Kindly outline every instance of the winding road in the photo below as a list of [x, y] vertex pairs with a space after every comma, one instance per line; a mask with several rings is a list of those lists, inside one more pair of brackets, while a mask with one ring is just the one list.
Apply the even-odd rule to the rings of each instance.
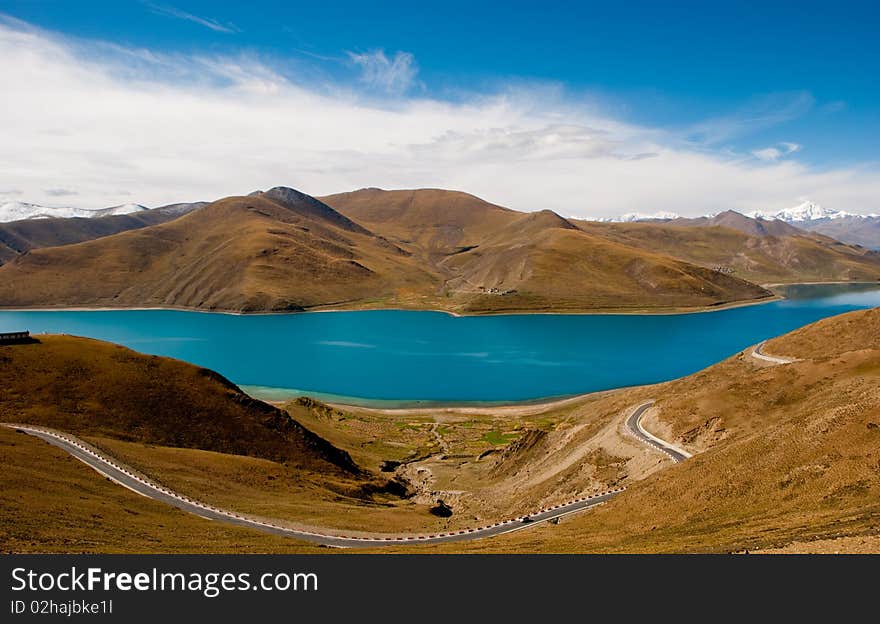
[[570, 501], [566, 503], [539, 510], [528, 516], [523, 516], [480, 527], [420, 535], [347, 535], [341, 532], [327, 533], [287, 527], [274, 522], [250, 517], [206, 504], [175, 492], [137, 474], [134, 470], [103, 454], [76, 437], [46, 428], [27, 425], [3, 423], [3, 426], [37, 437], [65, 451], [113, 481], [143, 496], [169, 504], [182, 510], [208, 519], [259, 530], [267, 533], [292, 537], [305, 541], [332, 547], [371, 547], [406, 544], [427, 544], [453, 542], [485, 538], [512, 532], [591, 508], [608, 500], [625, 489], [620, 488]]
[[[44, 427], [22, 424], [1, 423], [6, 427], [37, 437], [63, 450], [109, 479], [138, 494], [167, 504], [207, 519], [259, 530], [266, 533], [291, 537], [325, 546], [342, 548], [383, 546], [406, 544], [430, 544], [465, 541], [486, 538], [528, 528], [594, 507], [607, 501], [626, 489], [620, 488], [576, 499], [550, 507], [537, 510], [531, 514], [479, 527], [427, 534], [395, 535], [372, 533], [346, 535], [342, 530], [332, 531], [325, 529], [318, 531], [289, 527], [274, 521], [251, 517], [209, 505], [173, 491], [153, 481], [74, 436]], [[635, 407], [625, 423], [630, 433], [642, 442], [662, 451], [678, 462], [690, 456], [687, 452], [653, 436], [641, 427], [640, 420], [644, 413], [655, 402], [649, 401]]]
[[650, 400], [635, 407], [625, 422], [628, 433], [643, 443], [652, 447], [664, 453], [671, 458], [674, 463], [679, 463], [693, 456], [686, 451], [651, 434], [641, 426], [641, 420], [647, 410], [654, 406], [654, 401]]
[[763, 353], [763, 348], [766, 344], [766, 339], [753, 347], [751, 351], [751, 356], [760, 360], [774, 364], [779, 365], [792, 363], [797, 361], [797, 359], [778, 356], [771, 356]]

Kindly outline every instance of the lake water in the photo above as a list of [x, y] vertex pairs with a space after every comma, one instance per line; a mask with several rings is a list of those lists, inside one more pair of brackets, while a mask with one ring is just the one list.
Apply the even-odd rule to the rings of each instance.
[[0, 311], [0, 331], [27, 329], [34, 333], [68, 333], [116, 342], [142, 352], [174, 357], [216, 370], [262, 399], [280, 399], [305, 394], [322, 398], [354, 397], [400, 405], [469, 402], [509, 402], [580, 393], [667, 380], [697, 371], [763, 339], [776, 336], [819, 319], [856, 309], [880, 306], [880, 284], [789, 286], [784, 292], [786, 299], [765, 304], [696, 314], [660, 315], [519, 315], [456, 317], [437, 312], [369, 311], [244, 316], [178, 311]]

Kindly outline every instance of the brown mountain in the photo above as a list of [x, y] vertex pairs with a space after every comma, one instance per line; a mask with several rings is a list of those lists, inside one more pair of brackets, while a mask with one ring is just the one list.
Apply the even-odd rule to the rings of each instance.
[[32, 249], [73, 244], [95, 239], [125, 231], [143, 228], [167, 222], [207, 205], [205, 201], [170, 205], [125, 215], [118, 215], [95, 218], [60, 218], [30, 219], [0, 224], [0, 265]]
[[321, 200], [358, 222], [387, 237], [414, 248], [427, 256], [443, 256], [477, 245], [487, 236], [499, 228], [515, 222], [523, 214], [487, 202], [468, 193], [436, 189], [386, 191], [374, 188], [322, 197]]
[[757, 220], [729, 211], [712, 218], [682, 219], [667, 222], [635, 223], [614, 223], [576, 222], [583, 230], [621, 244], [665, 254], [683, 261], [718, 270], [757, 283], [775, 282], [873, 280], [880, 279], [880, 254], [857, 246], [845, 244], [826, 236], [801, 230], [784, 222]]
[[291, 310], [391, 296], [414, 285], [421, 288], [433, 278], [412, 265], [406, 252], [371, 233], [316, 200], [275, 190], [251, 196], [225, 198], [174, 221], [78, 244], [31, 251], [0, 267], [0, 300], [6, 306], [77, 305], [136, 306], [170, 306], [251, 311], [266, 310]]
[[361, 472], [347, 453], [336, 448], [292, 419], [288, 413], [249, 397], [236, 386], [215, 372], [173, 359], [144, 355], [111, 343], [69, 336], [41, 336], [31, 343], [4, 346], [0, 352], [0, 386], [5, 390], [0, 397], [0, 422], [16, 422], [47, 426], [79, 435], [91, 435], [161, 445], [243, 455], [281, 462], [291, 462], [303, 468], [355, 476]]
[[584, 232], [569, 221], [549, 211], [516, 215], [516, 220], [485, 237], [481, 244], [444, 258], [439, 265], [448, 276], [445, 288], [459, 296], [472, 296], [467, 306], [473, 310], [533, 309], [564, 310], [639, 308], [649, 300], [654, 307], [702, 306], [767, 296], [767, 292], [753, 284], [646, 250], [641, 250], [611, 242]]
[[617, 244], [592, 235], [553, 212], [520, 213], [487, 202], [466, 193], [433, 189], [386, 191], [378, 189], [365, 189], [321, 198], [336, 209], [404, 247], [442, 276], [444, 296], [461, 302], [456, 309], [472, 311], [553, 309], [562, 310], [620, 309], [650, 307], [693, 307], [767, 296], [768, 292], [751, 284], [670, 258], [661, 254]]
[[319, 199], [283, 186], [217, 201], [183, 216], [188, 204], [103, 219], [53, 219], [16, 222], [0, 228], [0, 306], [78, 306], [177, 307], [247, 311], [380, 307], [435, 308], [461, 312], [552, 310], [584, 311], [694, 308], [762, 298], [770, 294], [753, 283], [834, 280], [872, 280], [880, 278], [880, 254], [800, 230], [781, 221], [758, 221], [731, 211], [709, 218], [646, 223], [597, 223], [569, 220], [549, 211], [520, 214], [465, 193], [434, 189], [387, 191], [369, 188]]
[[748, 282], [657, 253], [592, 235], [552, 212], [521, 213], [498, 207], [466, 194], [439, 190], [386, 192], [372, 189], [325, 198], [328, 203], [290, 189], [280, 187], [248, 196], [225, 198], [176, 220], [73, 245], [31, 250], [0, 267], [0, 304], [7, 306], [173, 306], [244, 311], [299, 310], [321, 307], [385, 307], [440, 308], [465, 312], [671, 308], [707, 306], [768, 296], [767, 291]]
[[760, 237], [767, 236], [795, 236], [804, 235], [804, 231], [781, 220], [766, 220], [752, 218], [732, 210], [728, 210], [711, 217], [701, 217], [690, 219], [682, 218], [666, 222], [675, 225], [686, 225], [701, 227], [721, 226], [734, 229], [748, 235]]

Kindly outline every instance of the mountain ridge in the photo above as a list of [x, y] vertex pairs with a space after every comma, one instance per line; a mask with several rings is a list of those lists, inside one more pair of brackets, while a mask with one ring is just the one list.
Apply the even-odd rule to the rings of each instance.
[[0, 223], [5, 223], [29, 219], [62, 218], [97, 218], [130, 214], [150, 210], [141, 204], [129, 203], [98, 209], [87, 209], [68, 207], [50, 207], [19, 201], [11, 201], [0, 204]]
[[441, 309], [461, 313], [667, 309], [689, 309], [770, 297], [770, 293], [756, 284], [653, 251], [602, 239], [552, 211], [516, 212], [465, 193], [438, 190], [384, 191], [373, 189], [319, 199], [285, 187], [225, 198], [167, 222], [64, 246], [32, 249], [0, 266], [0, 307], [83, 306], [120, 307], [175, 307], [243, 312], [373, 308]]

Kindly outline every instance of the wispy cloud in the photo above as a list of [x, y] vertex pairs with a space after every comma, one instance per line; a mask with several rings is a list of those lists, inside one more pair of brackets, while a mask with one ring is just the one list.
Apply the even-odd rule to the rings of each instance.
[[361, 69], [361, 81], [373, 87], [380, 89], [389, 94], [402, 94], [409, 90], [414, 84], [418, 71], [414, 56], [410, 53], [401, 51], [396, 52], [393, 57], [389, 58], [382, 49], [362, 53], [348, 52], [349, 58]]
[[802, 149], [800, 144], [789, 142], [782, 142], [776, 145], [752, 151], [752, 155], [762, 161], [776, 161], [784, 157], [794, 153]]
[[[523, 210], [551, 209], [569, 216], [586, 217], [667, 210], [686, 215], [722, 210], [769, 210], [789, 207], [804, 195], [824, 205], [853, 212], [880, 212], [880, 172], [876, 163], [816, 170], [798, 161], [794, 143], [766, 146], [789, 156], [765, 159], [692, 142], [688, 128], [679, 130], [627, 123], [583, 98], [573, 99], [555, 85], [506, 86], [491, 92], [459, 94], [453, 102], [421, 93], [416, 98], [400, 90], [417, 76], [410, 60], [408, 79], [375, 79], [377, 83], [316, 81], [307, 69], [288, 58], [276, 63], [254, 55], [169, 54], [90, 41], [75, 41], [0, 18], [0, 72], [6, 84], [16, 84], [16, 97], [0, 98], [0, 189], [21, 190], [21, 200], [52, 203], [46, 189], [75, 189], [80, 207], [101, 207], [134, 200], [147, 206], [215, 198], [283, 184], [318, 195], [371, 186], [390, 188], [442, 187], [465, 190], [500, 204]], [[712, 136], [733, 132], [747, 133], [747, 117], [762, 125], [799, 114], [811, 97], [769, 97], [779, 105], [747, 106], [728, 118], [738, 120]], [[742, 114], [750, 108], [764, 113]]]
[[212, 19], [198, 16], [169, 5], [163, 5], [155, 4], [146, 0], [143, 0], [143, 4], [156, 14], [188, 21], [195, 23], [216, 32], [229, 33], [236, 33], [241, 31], [232, 24], [224, 24]]
[[814, 98], [809, 92], [784, 92], [757, 97], [732, 113], [701, 121], [685, 129], [684, 135], [691, 141], [708, 145], [716, 145], [742, 136], [746, 136], [801, 117], [811, 110], [816, 102]]

